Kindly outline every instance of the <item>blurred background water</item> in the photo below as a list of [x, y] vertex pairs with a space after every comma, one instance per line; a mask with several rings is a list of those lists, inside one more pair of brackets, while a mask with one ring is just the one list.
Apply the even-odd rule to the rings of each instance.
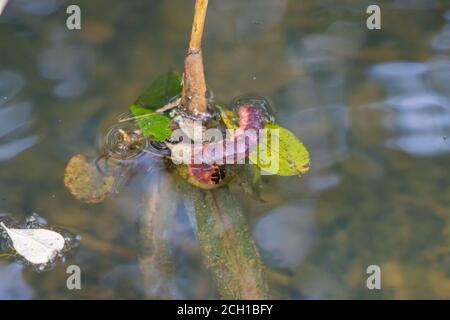
[[[280, 123], [297, 134], [311, 151], [312, 169], [305, 177], [264, 177], [263, 203], [238, 194], [268, 271], [273, 297], [284, 299], [358, 298], [363, 299], [422, 298], [450, 298], [450, 3], [443, 0], [352, 1], [346, 0], [313, 1], [309, 0], [210, 0], [204, 44], [204, 54], [207, 82], [219, 101], [227, 102], [243, 94], [259, 94], [273, 101]], [[0, 299], [101, 298], [145, 298], [149, 289], [144, 286], [137, 262], [138, 244], [136, 233], [137, 215], [145, 200], [145, 177], [131, 184], [117, 197], [99, 205], [86, 205], [72, 198], [62, 185], [65, 163], [76, 153], [97, 154], [99, 137], [155, 77], [171, 68], [181, 70], [191, 25], [194, 2], [185, 0], [75, 1], [82, 9], [82, 31], [68, 31], [65, 27], [67, 1], [62, 0], [12, 0], [0, 17], [0, 211], [19, 221], [36, 211], [52, 225], [63, 226], [83, 237], [78, 254], [51, 270], [37, 274], [33, 268], [0, 259]], [[161, 285], [171, 298], [216, 298], [214, 286], [201, 264], [199, 250], [185, 214], [181, 207], [169, 238], [176, 271], [174, 278]], [[65, 269], [70, 264], [79, 264], [82, 270], [82, 290], [67, 291]], [[382, 31], [368, 31], [365, 26], [369, 4], [380, 4], [382, 11]], [[382, 290], [369, 291], [366, 287], [366, 267], [373, 264], [380, 265], [382, 272]]]

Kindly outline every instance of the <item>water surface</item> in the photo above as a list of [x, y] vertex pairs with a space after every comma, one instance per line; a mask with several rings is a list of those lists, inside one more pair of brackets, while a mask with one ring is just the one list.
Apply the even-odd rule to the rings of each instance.
[[[204, 54], [207, 82], [218, 100], [226, 103], [243, 94], [259, 94], [271, 100], [281, 124], [297, 134], [311, 151], [312, 169], [305, 177], [268, 177], [264, 179], [263, 203], [238, 194], [257, 244], [268, 267], [272, 295], [282, 299], [355, 298], [362, 299], [423, 298], [450, 298], [450, 176], [450, 5], [444, 0], [426, 1], [402, 0], [377, 2], [382, 6], [382, 31], [370, 31], [365, 28], [365, 9], [374, 1], [211, 0], [204, 41]], [[144, 287], [138, 264], [137, 218], [145, 200], [152, 173], [137, 179], [115, 198], [98, 205], [86, 205], [71, 197], [63, 185], [64, 167], [75, 153], [98, 155], [98, 140], [152, 79], [171, 68], [181, 70], [190, 30], [193, 1], [75, 1], [82, 9], [82, 31], [68, 31], [65, 27], [67, 1], [50, 0], [16, 0], [9, 4], [0, 19], [0, 211], [19, 221], [36, 211], [52, 225], [63, 226], [83, 237], [78, 253], [49, 272], [36, 273], [33, 268], [5, 260], [0, 260], [0, 298], [44, 299], [61, 298], [117, 299], [154, 297], [207, 299], [216, 297], [213, 283], [203, 268], [198, 247], [186, 214], [179, 208], [169, 239], [177, 276], [158, 286]], [[72, 263], [82, 267], [82, 291], [66, 289], [66, 267]], [[375, 264], [382, 269], [382, 290], [369, 291], [366, 287], [366, 267]]]

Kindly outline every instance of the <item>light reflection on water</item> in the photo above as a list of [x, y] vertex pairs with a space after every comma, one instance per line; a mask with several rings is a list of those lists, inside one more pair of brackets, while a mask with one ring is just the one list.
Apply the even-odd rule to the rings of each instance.
[[386, 64], [379, 64], [373, 67], [371, 74], [385, 86], [389, 94], [379, 107], [386, 108], [383, 123], [389, 129], [394, 132], [394, 137], [387, 139], [386, 145], [416, 155], [430, 156], [450, 153], [450, 144], [445, 140], [450, 132], [450, 99], [436, 92], [425, 83], [425, 79], [429, 71], [426, 64], [400, 62], [400, 63], [391, 62]]
[[[204, 50], [208, 83], [219, 100], [226, 102], [239, 95], [250, 93], [268, 97], [274, 104], [279, 121], [302, 139], [312, 154], [312, 171], [303, 178], [266, 177], [262, 203], [238, 195], [247, 214], [257, 243], [268, 266], [273, 295], [278, 298], [449, 298], [450, 226], [448, 173], [450, 145], [450, 106], [449, 5], [441, 1], [397, 0], [383, 6], [383, 30], [371, 32], [365, 29], [365, 8], [371, 1], [360, 1], [357, 6], [343, 1], [323, 4], [317, 1], [233, 1], [211, 1]], [[145, 202], [146, 176], [136, 180], [116, 198], [97, 206], [88, 206], [75, 201], [63, 187], [62, 180], [65, 164], [75, 152], [96, 156], [98, 135], [104, 132], [154, 77], [172, 67], [181, 68], [191, 22], [191, 5], [182, 0], [170, 1], [101, 2], [79, 1], [83, 14], [82, 32], [69, 32], [64, 30], [65, 10], [63, 1], [16, 1], [10, 2], [0, 21], [0, 211], [9, 213], [18, 220], [37, 210], [52, 225], [61, 225], [81, 235], [84, 240], [77, 255], [49, 272], [37, 274], [30, 268], [0, 261], [0, 278], [15, 281], [0, 281], [0, 298], [143, 298], [149, 289], [143, 286], [137, 258], [136, 220]], [[176, 298], [215, 298], [214, 285], [203, 268], [192, 228], [184, 210], [179, 207], [169, 236], [176, 274], [152, 287], [158, 289], [150, 294]], [[383, 292], [371, 292], [365, 289], [365, 268], [371, 264], [379, 264], [383, 269]], [[79, 263], [83, 273], [83, 290], [78, 292], [65, 290], [65, 266]]]
[[0, 71], [0, 161], [5, 161], [11, 159], [36, 144], [38, 140], [37, 135], [29, 136], [25, 136], [21, 135], [29, 126], [31, 122], [31, 102], [20, 102], [14, 103], [11, 101], [24, 85], [24, 81], [20, 75], [10, 71]]
[[70, 43], [67, 38], [70, 38], [65, 29], [61, 28], [54, 31], [51, 35], [49, 40], [50, 44], [39, 56], [38, 61], [40, 72], [43, 78], [61, 81], [54, 88], [53, 93], [56, 97], [65, 98], [72, 98], [80, 96], [88, 87], [89, 70], [94, 62], [94, 53], [86, 46], [74, 43]]
[[0, 265], [0, 272], [2, 279], [2, 283], [0, 293], [0, 300], [11, 299], [17, 299], [22, 300], [31, 299], [33, 296], [33, 290], [31, 286], [25, 282], [22, 278], [22, 274], [23, 266], [18, 263], [11, 263], [7, 264], [2, 262]]
[[266, 262], [270, 265], [285, 268], [294, 268], [300, 264], [316, 241], [318, 237], [318, 233], [316, 224], [313, 213], [316, 205], [312, 202], [302, 202], [298, 204], [290, 204], [275, 209], [267, 213], [255, 224], [253, 233], [256, 242]]

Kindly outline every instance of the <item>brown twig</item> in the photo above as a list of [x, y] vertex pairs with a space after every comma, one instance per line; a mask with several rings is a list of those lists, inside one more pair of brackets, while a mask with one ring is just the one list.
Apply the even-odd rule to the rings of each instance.
[[193, 24], [192, 29], [191, 38], [189, 47], [189, 51], [193, 51], [201, 49], [201, 44], [203, 33], [208, 3], [208, 0], [197, 0], [195, 6], [195, 12]]
[[162, 113], [164, 112], [172, 109], [179, 106], [181, 101], [181, 98], [179, 98], [175, 100], [156, 110], [157, 113]]
[[196, 0], [195, 8], [195, 12], [189, 48], [185, 61], [184, 68], [182, 103], [192, 115], [199, 116], [207, 112], [208, 101], [206, 84], [205, 80], [203, 63], [201, 45], [207, 8], [208, 4], [208, 0]]

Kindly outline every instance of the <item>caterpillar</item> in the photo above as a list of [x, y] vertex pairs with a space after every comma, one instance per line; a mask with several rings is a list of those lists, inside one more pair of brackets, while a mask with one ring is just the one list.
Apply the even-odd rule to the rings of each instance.
[[[250, 152], [256, 148], [258, 141], [258, 131], [264, 128], [265, 119], [263, 110], [254, 106], [246, 104], [239, 107], [237, 111], [239, 120], [239, 126], [232, 137], [213, 143], [205, 143], [200, 148], [193, 150], [193, 164], [187, 164], [188, 174], [200, 184], [205, 185], [205, 187], [209, 187], [220, 184], [226, 176], [225, 164], [230, 164], [230, 159], [232, 164], [237, 163], [238, 159], [246, 158]], [[251, 129], [253, 134], [247, 135]], [[230, 144], [234, 148], [229, 148]]]
[[107, 135], [107, 154], [102, 156], [96, 160], [97, 170], [105, 174], [97, 163], [103, 158], [107, 159], [110, 157], [120, 162], [131, 160], [138, 157], [143, 152], [156, 155], [163, 157], [168, 157], [174, 159], [175, 148], [180, 147], [185, 150], [183, 152], [189, 151], [192, 156], [191, 161], [185, 166], [177, 166], [184, 169], [178, 171], [192, 183], [201, 188], [208, 189], [221, 184], [227, 176], [226, 164], [235, 164], [242, 159], [243, 160], [255, 149], [258, 143], [258, 138], [259, 130], [263, 129], [266, 121], [266, 109], [255, 101], [241, 104], [237, 109], [237, 113], [239, 124], [232, 135], [218, 141], [206, 143], [202, 143], [198, 146], [195, 146], [190, 143], [182, 143], [176, 144], [166, 140], [164, 146], [169, 149], [152, 151], [148, 149], [153, 145], [145, 139], [133, 125], [123, 124], [113, 127]]

